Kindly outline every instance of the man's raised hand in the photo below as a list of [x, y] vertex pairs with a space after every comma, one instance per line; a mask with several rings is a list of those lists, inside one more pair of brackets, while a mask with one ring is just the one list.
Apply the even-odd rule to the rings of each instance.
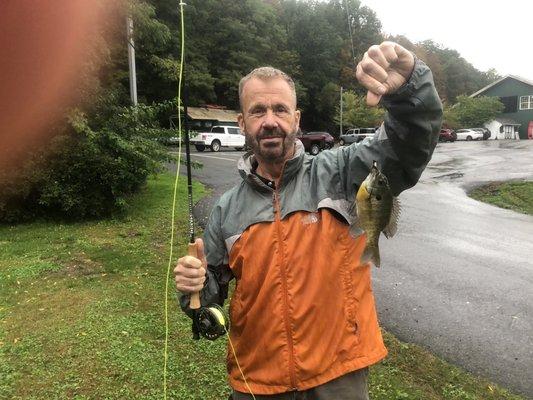
[[413, 54], [398, 44], [393, 42], [386, 41], [378, 45], [371, 46], [365, 54], [362, 61], [357, 65], [356, 76], [360, 84], [368, 90], [367, 95], [367, 105], [372, 106], [376, 106], [383, 95], [395, 93], [410, 77], [414, 67], [414, 58]]

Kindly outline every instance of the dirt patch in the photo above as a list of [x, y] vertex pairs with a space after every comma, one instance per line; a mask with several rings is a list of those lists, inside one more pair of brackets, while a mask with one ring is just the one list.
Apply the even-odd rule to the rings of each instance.
[[63, 276], [73, 277], [88, 276], [92, 275], [101, 274], [104, 270], [102, 264], [88, 258], [84, 254], [80, 255], [76, 255], [67, 262], [63, 261], [60, 263], [65, 266], [61, 270], [50, 273], [49, 276], [58, 276], [65, 277]]

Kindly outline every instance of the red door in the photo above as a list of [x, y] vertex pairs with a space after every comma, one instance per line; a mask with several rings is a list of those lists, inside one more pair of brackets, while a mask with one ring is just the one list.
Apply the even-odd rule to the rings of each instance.
[[530, 121], [528, 125], [528, 139], [533, 139], [533, 121]]

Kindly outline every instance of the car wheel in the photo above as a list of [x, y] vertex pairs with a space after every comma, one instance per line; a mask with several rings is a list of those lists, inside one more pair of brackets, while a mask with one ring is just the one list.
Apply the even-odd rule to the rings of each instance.
[[471, 136], [467, 136], [466, 139], [467, 141], [471, 141], [472, 139], [472, 137]]
[[318, 144], [317, 145], [316, 143], [311, 145], [310, 152], [311, 155], [316, 155], [320, 152], [320, 148]]
[[345, 144], [344, 140], [342, 138], [339, 142], [340, 147], [341, 146], [344, 146]]
[[220, 142], [218, 140], [214, 140], [211, 144], [211, 151], [216, 152], [218, 152], [219, 151], [221, 146], [220, 147]]
[[204, 145], [195, 145], [195, 147], [198, 152], [202, 152], [204, 151], [206, 146]]

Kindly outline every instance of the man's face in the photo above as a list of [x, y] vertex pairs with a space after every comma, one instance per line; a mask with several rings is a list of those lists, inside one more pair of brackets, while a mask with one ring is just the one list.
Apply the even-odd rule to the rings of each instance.
[[241, 130], [245, 133], [246, 141], [260, 161], [272, 162], [282, 162], [292, 156], [296, 134], [299, 126], [300, 113], [296, 108], [296, 101], [288, 83], [282, 77], [276, 77], [265, 80], [255, 78], [249, 79], [243, 88], [241, 102], [243, 114], [239, 114], [238, 119]]

